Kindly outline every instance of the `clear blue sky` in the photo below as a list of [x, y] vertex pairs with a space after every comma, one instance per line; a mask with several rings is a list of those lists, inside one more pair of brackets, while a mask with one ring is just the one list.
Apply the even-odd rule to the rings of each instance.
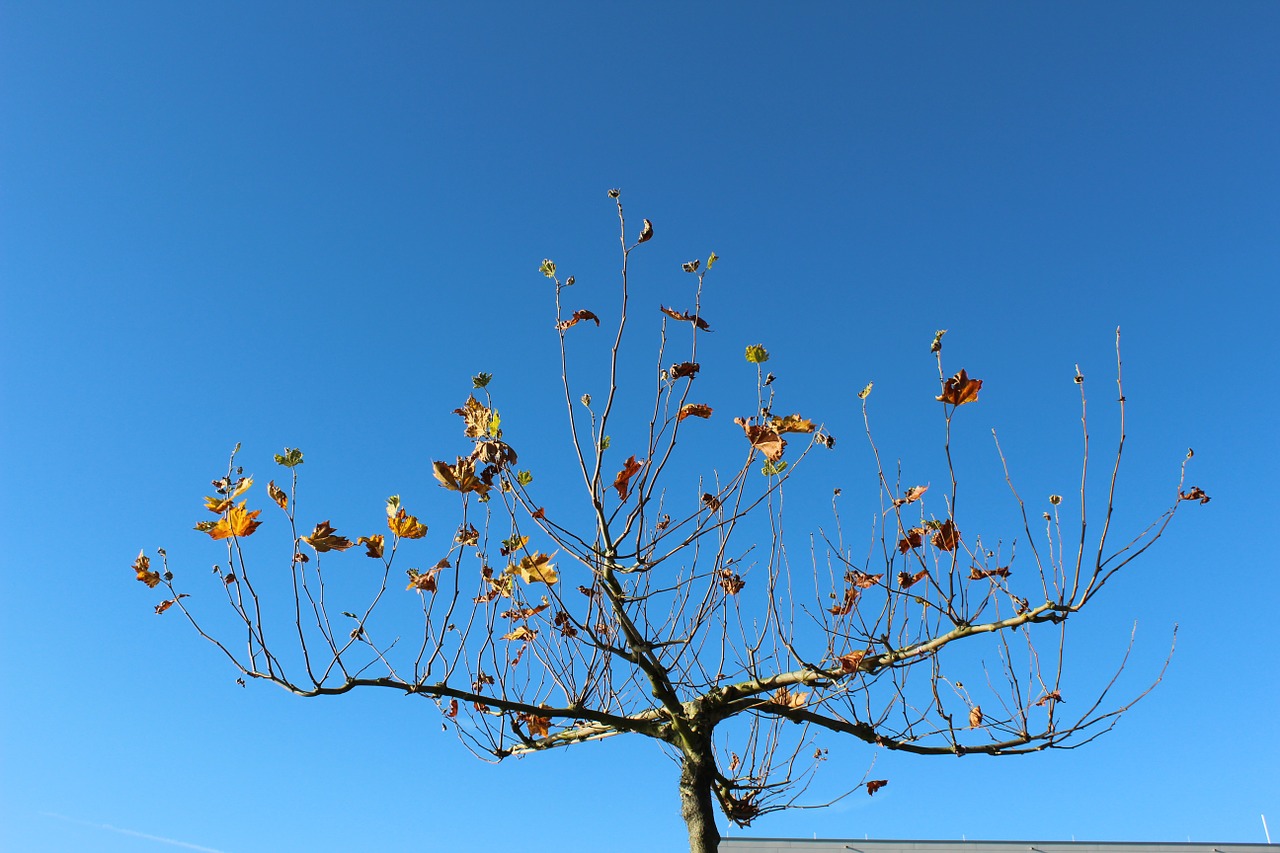
[[[606, 188], [622, 187], [631, 217], [651, 217], [658, 234], [635, 268], [644, 303], [679, 300], [679, 260], [719, 253], [707, 307], [724, 386], [743, 380], [742, 346], [765, 341], [792, 404], [828, 421], [842, 438], [817, 490], [872, 486], [854, 395], [868, 379], [892, 458], [937, 445], [930, 335], [948, 327], [947, 358], [988, 382], [971, 416], [974, 466], [992, 463], [986, 431], [998, 426], [1033, 495], [1070, 491], [1077, 430], [1072, 365], [1086, 371], [1101, 434], [1108, 435], [1113, 328], [1124, 327], [1130, 446], [1121, 499], [1126, 530], [1165, 505], [1187, 446], [1197, 453], [1191, 478], [1215, 499], [1190, 511], [1080, 629], [1075, 666], [1110, 666], [1136, 618], [1135, 681], [1156, 671], [1176, 621], [1180, 645], [1165, 683], [1108, 737], [1082, 750], [1014, 760], [876, 757], [875, 776], [892, 780], [873, 800], [859, 793], [832, 809], [771, 816], [751, 828], [754, 835], [1262, 841], [1261, 812], [1280, 830], [1280, 741], [1275, 653], [1276, 316], [1280, 261], [1280, 9], [1275, 3], [787, 4], [64, 3], [0, 1], [0, 495], [5, 611], [0, 626], [0, 849], [18, 851], [482, 849], [656, 851], [683, 845], [672, 766], [651, 743], [617, 740], [490, 767], [468, 756], [428, 703], [382, 695], [305, 702], [267, 685], [236, 686], [234, 671], [131, 576], [137, 549], [165, 545], [196, 586], [220, 552], [191, 527], [232, 443], [263, 483], [283, 445], [304, 447], [308, 511], [362, 528], [397, 491], [437, 523], [429, 461], [459, 451], [455, 416], [474, 371], [494, 371], [507, 422], [544, 472], [564, 461], [544, 256], [579, 278], [582, 298], [610, 311], [616, 235]], [[848, 745], [821, 771], [815, 800], [860, 780], [873, 754]], [[795, 529], [828, 521], [791, 516]]]

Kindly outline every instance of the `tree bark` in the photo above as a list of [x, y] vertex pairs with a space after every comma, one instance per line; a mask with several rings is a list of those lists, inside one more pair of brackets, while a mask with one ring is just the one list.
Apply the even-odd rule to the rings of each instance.
[[718, 853], [720, 835], [716, 826], [712, 790], [714, 778], [714, 760], [709, 751], [704, 755], [686, 755], [682, 761], [680, 781], [681, 814], [687, 825], [691, 853]]

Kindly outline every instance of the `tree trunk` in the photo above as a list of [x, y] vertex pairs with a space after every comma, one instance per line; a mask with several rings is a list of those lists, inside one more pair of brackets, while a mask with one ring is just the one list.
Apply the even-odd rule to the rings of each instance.
[[704, 756], [685, 756], [681, 765], [680, 787], [681, 813], [687, 825], [691, 853], [716, 853], [719, 847], [720, 835], [716, 826], [712, 790], [714, 775], [714, 759], [708, 754]]

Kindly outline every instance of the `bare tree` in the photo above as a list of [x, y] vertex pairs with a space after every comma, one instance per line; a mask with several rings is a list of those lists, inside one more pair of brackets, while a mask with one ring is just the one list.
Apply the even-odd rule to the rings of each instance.
[[[393, 496], [386, 504], [387, 532], [349, 539], [324, 520], [303, 536], [295, 516], [300, 450], [275, 456], [291, 481], [266, 488], [291, 528], [290, 574], [251, 571], [245, 541], [261, 523], [245, 497], [253, 483], [233, 457], [205, 503], [213, 518], [196, 526], [226, 546], [225, 565], [216, 567], [238, 637], [208, 626], [177, 588], [164, 550], [160, 572], [143, 553], [133, 565], [139, 581], [169, 590], [157, 613], [175, 607], [248, 678], [267, 680], [303, 697], [337, 695], [359, 688], [382, 688], [430, 699], [473, 751], [501, 759], [629, 733], [659, 740], [678, 763], [681, 809], [693, 851], [715, 851], [719, 842], [714, 803], [738, 826], [772, 810], [794, 807], [826, 753], [815, 737], [829, 731], [883, 748], [925, 755], [1007, 755], [1081, 745], [1110, 729], [1135, 700], [1110, 699], [1114, 678], [1090, 702], [1073, 695], [1070, 715], [1064, 711], [1063, 656], [1066, 626], [1119, 572], [1160, 538], [1183, 501], [1209, 501], [1199, 488], [1184, 489], [1185, 463], [1169, 508], [1119, 548], [1109, 544], [1125, 430], [1117, 344], [1120, 431], [1098, 529], [1091, 540], [1085, 505], [1090, 458], [1083, 378], [1078, 372], [1084, 442], [1080, 479], [1078, 536], [1064, 534], [1058, 495], [1036, 519], [1003, 471], [1022, 521], [1008, 550], [966, 533], [950, 435], [958, 409], [977, 400], [982, 381], [942, 369], [942, 330], [934, 339], [948, 483], [942, 488], [906, 484], [881, 464], [867, 409], [868, 385], [859, 396], [880, 481], [880, 507], [864, 557], [846, 542], [837, 511], [832, 532], [814, 532], [803, 570], [792, 573], [783, 526], [783, 493], [798, 464], [836, 441], [823, 427], [798, 414], [778, 414], [764, 346], [745, 350], [756, 371], [756, 411], [721, 429], [719, 444], [697, 443], [719, 422], [697, 392], [703, 285], [717, 256], [682, 265], [695, 285], [692, 306], [665, 307], [643, 423], [614, 424], [624, 406], [619, 362], [632, 313], [628, 260], [654, 234], [649, 220], [630, 241], [618, 191], [613, 190], [621, 237], [620, 308], [607, 359], [607, 392], [599, 402], [577, 393], [567, 341], [600, 317], [564, 303], [574, 278], [561, 279], [550, 260], [540, 270], [554, 285], [564, 407], [581, 492], [540, 495], [504, 433], [486, 373], [475, 376], [473, 393], [459, 409], [467, 453], [432, 465], [435, 478], [458, 498], [458, 525], [433, 568], [408, 570], [408, 588], [421, 602], [420, 625], [388, 624], [392, 567], [402, 548], [420, 548], [428, 528]], [[359, 546], [382, 567], [369, 590], [325, 590], [330, 560]], [[946, 666], [980, 637], [993, 661], [983, 685], [965, 686]], [[717, 472], [701, 452], [693, 465], [678, 444], [723, 448], [727, 427], [738, 461]], [[610, 435], [622, 429], [637, 449], [619, 464]], [[1019, 548], [1019, 588], [1012, 585], [1013, 546]], [[864, 778], [858, 787], [872, 794], [887, 781]], [[678, 338], [681, 362], [668, 355]]]

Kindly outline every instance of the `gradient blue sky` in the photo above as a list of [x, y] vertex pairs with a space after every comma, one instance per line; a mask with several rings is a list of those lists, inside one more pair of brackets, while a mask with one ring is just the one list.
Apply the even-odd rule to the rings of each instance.
[[[1197, 451], [1191, 479], [1215, 497], [1182, 516], [1164, 543], [1120, 582], [1072, 647], [1078, 667], [1110, 666], [1137, 619], [1136, 679], [1156, 671], [1175, 621], [1181, 625], [1178, 653], [1163, 686], [1104, 740], [1080, 751], [1006, 760], [875, 757], [882, 793], [759, 821], [751, 835], [1262, 841], [1261, 812], [1280, 828], [1280, 751], [1272, 604], [1280, 598], [1276, 569], [1275, 329], [1280, 262], [1280, 9], [1276, 3], [646, 4], [0, 2], [0, 415], [5, 618], [0, 623], [0, 848], [17, 851], [277, 850], [673, 850], [683, 844], [671, 765], [652, 744], [618, 740], [489, 767], [467, 755], [427, 703], [380, 695], [305, 702], [266, 685], [236, 686], [234, 672], [130, 574], [137, 549], [163, 545], [196, 580], [220, 554], [191, 527], [232, 443], [264, 483], [281, 446], [302, 446], [313, 518], [377, 519], [387, 493], [428, 508], [440, 499], [428, 463], [459, 450], [454, 415], [476, 370], [494, 371], [508, 427], [544, 472], [566, 457], [555, 398], [551, 295], [536, 266], [549, 256], [608, 308], [617, 241], [607, 187], [621, 187], [632, 218], [651, 217], [659, 234], [635, 264], [642, 299], [670, 304], [688, 291], [677, 262], [718, 252], [706, 312], [717, 332], [705, 350], [726, 389], [743, 380], [742, 346], [765, 341], [792, 404], [825, 419], [843, 439], [816, 489], [873, 490], [854, 395], [868, 379], [890, 457], [937, 447], [931, 333], [946, 326], [949, 362], [987, 380], [980, 407], [969, 407], [974, 464], [991, 474], [988, 429], [997, 425], [1030, 494], [1070, 493], [1078, 440], [1073, 364], [1089, 375], [1100, 435], [1109, 435], [1113, 328], [1124, 327], [1130, 443], [1119, 519], [1128, 529], [1166, 504], [1187, 446]], [[815, 800], [860, 780], [873, 754], [847, 745], [822, 770]]]

